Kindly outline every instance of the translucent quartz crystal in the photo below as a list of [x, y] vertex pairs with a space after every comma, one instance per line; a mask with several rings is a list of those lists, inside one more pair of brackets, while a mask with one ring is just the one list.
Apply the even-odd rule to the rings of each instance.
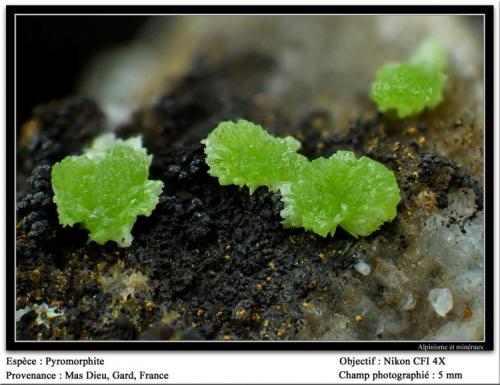
[[442, 317], [445, 317], [448, 312], [453, 308], [453, 298], [450, 289], [446, 288], [434, 288], [429, 292], [428, 299], [432, 306], [435, 312]]

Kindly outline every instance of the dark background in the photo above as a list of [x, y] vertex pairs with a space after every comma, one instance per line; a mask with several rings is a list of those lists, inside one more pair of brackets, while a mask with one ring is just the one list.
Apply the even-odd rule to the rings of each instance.
[[17, 121], [19, 125], [29, 119], [31, 112], [36, 105], [47, 102], [53, 99], [67, 96], [74, 92], [75, 85], [82, 70], [94, 54], [118, 43], [126, 42], [133, 38], [139, 29], [147, 22], [150, 17], [144, 16], [16, 16], [16, 43], [18, 71], [17, 76]]
[[[82, 70], [96, 53], [118, 44], [127, 42], [134, 38], [139, 29], [152, 17], [148, 16], [72, 16], [63, 15], [59, 16], [16, 16], [17, 81], [17, 121], [19, 125], [28, 120], [34, 107], [52, 100], [68, 96], [74, 92], [74, 88]], [[467, 17], [475, 31], [478, 35], [482, 34], [482, 17]]]

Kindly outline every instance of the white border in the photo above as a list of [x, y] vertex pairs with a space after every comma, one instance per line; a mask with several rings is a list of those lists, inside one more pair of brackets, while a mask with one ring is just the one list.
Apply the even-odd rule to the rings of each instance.
[[[269, 341], [259, 340], [242, 340], [220, 341], [205, 340], [185, 341], [170, 341], [154, 340], [150, 341], [136, 340], [107, 340], [103, 341], [85, 340], [18, 340], [15, 337], [15, 343], [31, 343], [35, 342], [54, 343], [80, 343], [89, 344], [97, 342], [130, 343], [142, 343], [183, 344], [202, 343], [231, 344], [244, 342], [247, 343], [258, 343], [264, 345], [271, 344], [292, 343], [308, 343], [321, 344], [344, 343], [399, 343], [442, 344], [446, 343], [457, 344], [478, 343], [485, 342], [485, 340], [463, 341], [410, 340], [342, 340], [328, 341], [306, 340], [273, 340]], [[144, 13], [132, 14], [74, 14], [70, 13], [64, 14], [52, 14], [48, 13], [40, 14], [20, 13], [15, 15], [14, 28], [14, 92], [15, 96], [14, 103], [14, 115], [15, 137], [17, 137], [17, 118], [16, 114], [17, 90], [17, 38], [16, 34], [17, 30], [17, 17], [20, 16], [178, 16], [182, 15], [199, 16], [236, 16], [240, 15], [263, 16], [351, 16], [355, 15], [364, 16], [386, 15], [401, 16], [452, 16], [460, 15], [471, 16], [482, 16], [483, 20], [483, 43], [485, 42], [485, 16], [482, 14], [463, 14], [459, 13], [447, 14], [334, 14], [281, 14], [277, 15], [271, 14], [267, 15], [255, 14], [208, 14], [204, 13], [196, 14], [179, 13], [165, 14]], [[485, 294], [486, 290], [485, 279], [485, 270], [483, 270], [483, 337], [486, 332], [486, 311]], [[14, 293], [17, 286], [16, 279], [17, 252], [15, 250], [14, 277]], [[483, 44], [483, 83], [485, 85], [485, 48]], [[485, 106], [486, 102], [485, 88], [483, 85], [483, 114], [486, 116]], [[484, 211], [486, 212], [486, 187], [483, 192]], [[485, 150], [485, 144], [486, 136], [483, 134], [483, 150]], [[483, 156], [484, 173], [486, 174], [486, 163]], [[486, 256], [483, 254], [483, 265], [486, 265]], [[14, 325], [16, 325], [15, 314], [13, 311]], [[16, 191], [14, 197], [14, 205], [16, 205]], [[15, 167], [17, 170], [17, 158], [15, 158]], [[486, 242], [483, 247], [486, 253]], [[16, 224], [16, 220], [14, 217], [14, 228]], [[486, 224], [484, 221], [484, 230], [486, 230]], [[14, 233], [14, 243], [17, 237]]]
[[[335, 371], [340, 369], [338, 359], [342, 352], [249, 352], [245, 351], [217, 352], [199, 352], [193, 353], [172, 351], [162, 352], [116, 352], [111, 353], [75, 352], [54, 353], [49, 355], [56, 358], [82, 358], [97, 355], [106, 360], [106, 369], [166, 369], [170, 374], [170, 383], [306, 383], [347, 383], [336, 376]], [[500, 383], [499, 363], [499, 348], [500, 342], [498, 324], [499, 317], [498, 296], [500, 290], [499, 279], [500, 265], [498, 257], [499, 238], [494, 236], [494, 291], [495, 295], [494, 328], [494, 352], [453, 353], [436, 352], [452, 362], [446, 366], [448, 370], [462, 370], [464, 374], [463, 382], [471, 383], [494, 384]], [[494, 6], [494, 42], [495, 46], [494, 85], [495, 104], [493, 125], [494, 131], [494, 162], [496, 169], [494, 181], [494, 223], [495, 229], [499, 229], [499, 153], [500, 149], [498, 132], [499, 102], [498, 76], [499, 12], [497, 0], [485, 0], [481, 4]], [[5, 317], [0, 317], [0, 334], [3, 349], [0, 353], [0, 383], [17, 383], [13, 381], [8, 381], [2, 376], [6, 369], [5, 362], [7, 356], [18, 357], [43, 358], [47, 353], [5, 352]], [[423, 0], [417, 5], [471, 5], [472, 1], [457, 0], [453, 4], [446, 0], [435, 1]], [[5, 260], [11, 256], [6, 255], [5, 221], [0, 221], [0, 241], [4, 252], [1, 267], [5, 270]], [[238, 4], [257, 5], [284, 4], [274, 0], [240, 0]], [[1, 210], [5, 218], [6, 211], [6, 184], [0, 183]], [[391, 352], [392, 356], [413, 358], [417, 354], [433, 357], [433, 353], [415, 352], [409, 353]], [[169, 5], [202, 5], [202, 1], [197, 0], [169, 1]], [[6, 95], [4, 91], [0, 95], [0, 109], [5, 126]], [[107, 5], [134, 5], [132, 0], [106, 0]], [[348, 353], [349, 357], [360, 358], [375, 355], [379, 357], [384, 353]], [[0, 285], [0, 309], [5, 309], [5, 285]], [[148, 0], [149, 5], [166, 5], [168, 0]], [[315, 0], [314, 5], [334, 5], [334, 1], [324, 0]], [[5, 154], [6, 144], [4, 135], [0, 135], [0, 151]], [[5, 156], [0, 156], [0, 169], [3, 174], [6, 170]], [[22, 5], [33, 1], [16, 1], [7, 0], [8, 5]], [[217, 5], [234, 5], [234, 0], [218, 0]], [[305, 0], [288, 0], [287, 4], [306, 5]], [[2, 50], [2, 68], [5, 74], [6, 65], [5, 50]], [[69, 2], [62, 0], [51, 0], [52, 5], [62, 5]], [[5, 28], [0, 28], [0, 40], [5, 43]], [[393, 0], [379, 0], [379, 4], [394, 5]], [[97, 0], [89, 0], [86, 4], [101, 5]], [[369, 0], [364, 0], [362, 5], [372, 5]], [[352, 5], [353, 1], [345, 1], [341, 3]], [[5, 90], [5, 76], [1, 81]], [[52, 383], [66, 383], [58, 380]], [[120, 383], [117, 381], [110, 381], [106, 383]], [[416, 5], [414, 0], [411, 5]]]

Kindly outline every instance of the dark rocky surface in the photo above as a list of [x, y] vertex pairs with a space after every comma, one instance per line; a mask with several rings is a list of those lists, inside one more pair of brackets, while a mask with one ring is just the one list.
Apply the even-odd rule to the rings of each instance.
[[[165, 187], [158, 206], [150, 217], [140, 217], [133, 229], [134, 240], [131, 247], [122, 249], [110, 242], [103, 246], [87, 242], [87, 232], [80, 228], [62, 228], [58, 223], [50, 182], [50, 165], [69, 154], [79, 153], [91, 139], [104, 130], [102, 115], [92, 102], [79, 97], [41, 107], [34, 112], [31, 131], [25, 126], [19, 146], [19, 184], [17, 212], [17, 307], [20, 313], [16, 336], [21, 339], [84, 339], [99, 340], [158, 339], [261, 340], [317, 338], [336, 327], [323, 324], [347, 306], [346, 290], [350, 284], [352, 267], [376, 245], [382, 245], [383, 255], [393, 261], [416, 247], [414, 232], [423, 226], [421, 214], [447, 209], [449, 194], [461, 189], [471, 190], [476, 204], [474, 211], [456, 215], [455, 221], [464, 224], [482, 209], [482, 185], [467, 171], [433, 151], [432, 144], [420, 140], [429, 128], [424, 126], [404, 135], [394, 127], [394, 122], [381, 116], [368, 120], [354, 120], [347, 133], [334, 135], [329, 131], [330, 117], [326, 111], [312, 111], [297, 122], [290, 122], [277, 112], [273, 115], [246, 101], [259, 92], [258, 83], [265, 81], [265, 75], [245, 87], [246, 97], [233, 89], [234, 85], [258, 73], [263, 75], [274, 63], [259, 57], [246, 57], [242, 60], [213, 69], [200, 62], [178, 87], [160, 99], [154, 107], [138, 112], [130, 123], [119, 128], [117, 133], [124, 138], [140, 132], [148, 149], [154, 155], [150, 179], [163, 179]], [[328, 156], [339, 149], [349, 149], [382, 162], [396, 173], [402, 196], [397, 218], [367, 238], [355, 239], [339, 229], [334, 237], [322, 238], [301, 229], [282, 229], [280, 196], [260, 187], [253, 195], [234, 186], [221, 186], [207, 172], [201, 140], [221, 120], [239, 117], [261, 121], [271, 132], [292, 134], [303, 142], [302, 152], [309, 157]], [[413, 333], [412, 322], [402, 334], [376, 332], [375, 327], [349, 320], [350, 335], [362, 338], [422, 338], [426, 332], [419, 329]], [[391, 285], [375, 278], [366, 291], [382, 314], [392, 303], [387, 300]], [[373, 258], [371, 265], [375, 270], [382, 264]], [[428, 271], [440, 271], [435, 265]]]

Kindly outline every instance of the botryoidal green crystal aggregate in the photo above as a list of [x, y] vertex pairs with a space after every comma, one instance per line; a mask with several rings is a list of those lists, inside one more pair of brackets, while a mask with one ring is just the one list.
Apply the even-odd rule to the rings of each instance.
[[164, 184], [160, 181], [148, 180], [152, 155], [148, 155], [139, 136], [125, 140], [115, 138], [113, 134], [105, 134], [94, 141], [91, 147], [80, 156], [69, 156], [52, 166], [52, 186], [60, 224], [64, 226], [72, 226], [78, 222], [90, 232], [88, 238], [102, 245], [108, 241], [115, 241], [121, 247], [129, 247], [133, 239], [131, 231], [138, 215], [150, 216], [157, 204]]
[[433, 38], [429, 38], [422, 42], [410, 59], [403, 63], [388, 63], [378, 70], [375, 81], [372, 86], [371, 91], [372, 98], [377, 104], [380, 111], [385, 112], [389, 110], [395, 110], [399, 119], [419, 114], [426, 108], [434, 109], [443, 99], [443, 90], [447, 77], [445, 70], [447, 59], [445, 50], [439, 41]]
[[202, 142], [205, 146], [206, 162], [209, 167], [209, 174], [218, 178], [221, 185], [233, 184], [249, 187], [250, 193], [260, 186], [266, 186], [273, 191], [280, 191], [284, 204], [281, 214], [284, 227], [302, 227], [324, 237], [328, 234], [334, 235], [338, 225], [354, 236], [366, 236], [380, 227], [384, 222], [391, 221], [396, 215], [396, 207], [400, 200], [399, 189], [393, 172], [380, 163], [366, 157], [356, 159], [354, 153], [349, 151], [339, 151], [327, 159], [321, 158], [311, 161], [297, 153], [301, 143], [290, 137], [284, 139], [273, 137], [260, 126], [244, 120], [222, 122]]

